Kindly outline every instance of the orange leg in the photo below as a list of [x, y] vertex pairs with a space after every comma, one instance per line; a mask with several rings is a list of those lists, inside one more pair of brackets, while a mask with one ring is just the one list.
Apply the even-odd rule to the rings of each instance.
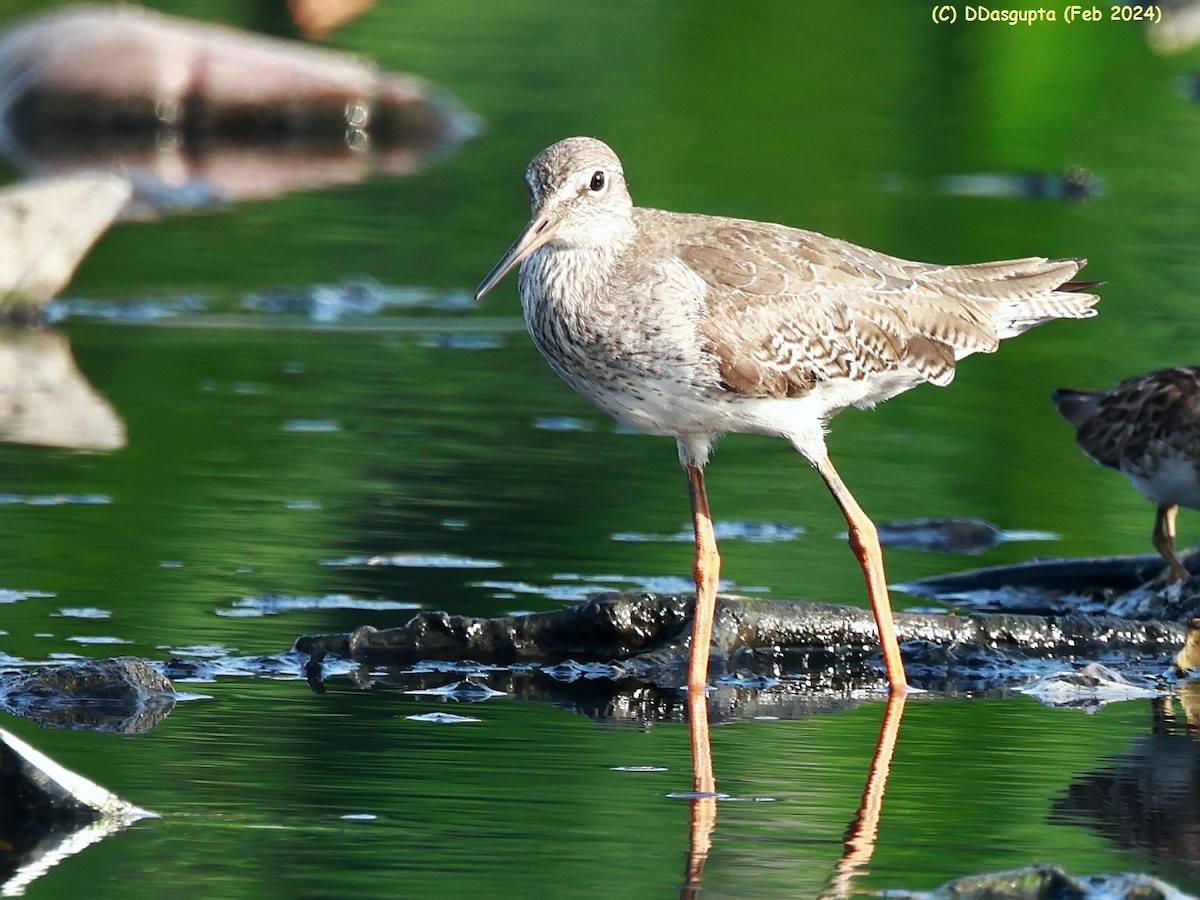
[[883, 556], [876, 528], [842, 481], [827, 454], [813, 461], [843, 513], [849, 526], [849, 543], [864, 573], [867, 588], [880, 636], [884, 662], [890, 687], [893, 692], [901, 693], [907, 691], [907, 683], [895, 630], [884, 568]]
[[706, 686], [712, 633], [720, 571], [720, 560], [710, 513], [702, 468], [685, 464], [693, 515], [696, 550], [693, 571], [696, 587], [696, 597], [688, 677], [689, 691]]
[[689, 849], [684, 885], [680, 893], [681, 898], [693, 898], [699, 896], [705, 866], [712, 842], [712, 834], [716, 824], [717, 810], [717, 798], [710, 743], [706, 692], [702, 686], [688, 690], [689, 726], [693, 771], [693, 797], [691, 801], [691, 818], [689, 836]]
[[689, 689], [688, 696], [690, 746], [693, 768], [693, 791], [698, 794], [715, 794], [716, 789], [711, 750], [706, 692], [702, 687], [698, 689]]
[[1152, 538], [1153, 544], [1169, 565], [1168, 584], [1189, 579], [1190, 574], [1180, 561], [1175, 552], [1176, 522], [1178, 506], [1158, 506]]

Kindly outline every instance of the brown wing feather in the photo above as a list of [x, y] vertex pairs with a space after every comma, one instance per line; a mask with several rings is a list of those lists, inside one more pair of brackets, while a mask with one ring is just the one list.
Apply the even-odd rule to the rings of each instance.
[[708, 287], [706, 316], [698, 326], [718, 364], [725, 388], [751, 396], [800, 396], [819, 382], [904, 369], [938, 385], [952, 380], [956, 358], [975, 352], [993, 352], [1002, 338], [1051, 317], [1087, 317], [1098, 298], [1085, 294], [1066, 294], [1060, 289], [1084, 265], [1082, 260], [1025, 259], [956, 267], [928, 265], [904, 260], [807, 231], [742, 220], [703, 219], [702, 227], [682, 229], [675, 252]]
[[1159, 452], [1155, 445], [1165, 442], [1185, 442], [1189, 455], [1200, 455], [1200, 367], [1190, 366], [1161, 370], [1127, 379], [1109, 390], [1094, 392], [1058, 391], [1053, 398], [1060, 411], [1077, 429], [1077, 441], [1086, 454], [1102, 465], [1120, 469], [1123, 463], [1136, 465], [1141, 460]]

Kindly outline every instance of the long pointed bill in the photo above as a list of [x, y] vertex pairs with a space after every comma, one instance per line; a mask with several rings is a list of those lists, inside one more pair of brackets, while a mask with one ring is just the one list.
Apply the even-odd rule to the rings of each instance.
[[554, 232], [553, 224], [549, 216], [543, 214], [534, 217], [499, 261], [482, 281], [475, 293], [475, 300], [479, 301], [514, 268], [551, 239]]

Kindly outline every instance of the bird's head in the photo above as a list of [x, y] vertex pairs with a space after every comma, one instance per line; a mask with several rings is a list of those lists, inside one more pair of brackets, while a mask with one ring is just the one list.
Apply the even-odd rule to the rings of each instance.
[[475, 296], [479, 300], [510, 271], [543, 246], [550, 244], [565, 249], [599, 249], [612, 247], [632, 231], [632, 205], [620, 160], [606, 144], [594, 138], [576, 137], [563, 140], [542, 151], [528, 166], [526, 176], [532, 211], [530, 222], [480, 285]]

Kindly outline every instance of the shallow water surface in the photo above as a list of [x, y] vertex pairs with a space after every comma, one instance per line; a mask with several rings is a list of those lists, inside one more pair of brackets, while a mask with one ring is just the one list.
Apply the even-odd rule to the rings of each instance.
[[[114, 227], [82, 265], [52, 325], [117, 450], [0, 443], [0, 654], [12, 665], [129, 653], [150, 660], [231, 660], [286, 651], [298, 635], [403, 624], [416, 608], [479, 616], [552, 609], [604, 589], [687, 591], [691, 563], [686, 486], [671, 441], [623, 432], [561, 384], [527, 341], [511, 278], [476, 308], [468, 295], [526, 221], [522, 168], [541, 147], [568, 134], [597, 134], [618, 149], [639, 203], [799, 224], [908, 257], [957, 263], [1024, 255], [1089, 256], [1087, 276], [1106, 281], [1098, 319], [1047, 325], [963, 366], [949, 389], [921, 388], [872, 412], [849, 411], [833, 422], [829, 447], [846, 481], [877, 521], [969, 517], [1059, 540], [1006, 543], [972, 557], [904, 548], [887, 553], [892, 582], [1049, 554], [1146, 553], [1153, 511], [1120, 477], [1085, 460], [1048, 400], [1057, 386], [1106, 386], [1140, 370], [1195, 360], [1200, 110], [1176, 89], [1195, 55], [1156, 56], [1136, 25], [933, 27], [928, 9], [910, 3], [758, 4], [733, 12], [655, 2], [580, 9], [559, 4], [381, 3], [330, 43], [441, 84], [488, 122], [483, 134], [422, 172]], [[337, 671], [314, 693], [293, 656], [269, 677], [231, 662], [216, 679], [177, 685], [196, 695], [146, 734], [118, 735], [42, 729], [10, 715], [2, 725], [69, 767], [159, 815], [76, 854], [27, 886], [28, 897], [163, 895], [185, 883], [196, 896], [649, 897], [687, 892], [689, 853], [704, 896], [832, 896], [929, 889], [959, 875], [1047, 862], [1077, 874], [1138, 869], [1200, 894], [1195, 847], [1196, 743], [1186, 723], [1192, 698], [1114, 703], [1091, 715], [1018, 696], [913, 696], [906, 705], [869, 854], [855, 836], [885, 713], [882, 695], [813, 698], [813, 711], [790, 719], [713, 714], [716, 821], [695, 816], [683, 698], [656, 706], [635, 695], [601, 707], [584, 679], [549, 700], [505, 695], [474, 703], [408, 693], [384, 682], [367, 690]], [[814, 472], [783, 442], [730, 435], [708, 469], [713, 512], [723, 528], [724, 587], [735, 592], [866, 605], [860, 572], [840, 535], [846, 526]], [[1020, 195], [1021, 173], [1057, 176], [1076, 166], [1102, 187], [1086, 200]], [[286, 30], [274, 7], [221, 4], [232, 25]], [[0, 6], [4, 22], [43, 4]], [[195, 15], [195, 5], [163, 1], [156, 8]], [[1005, 190], [946, 190], [965, 181]], [[1182, 540], [1199, 532], [1185, 510]], [[928, 605], [898, 593], [896, 606]]]
[[[50, 895], [119, 895], [133, 879], [146, 891], [167, 891], [184, 876], [215, 896], [249, 894], [264, 887], [305, 896], [477, 896], [567, 896], [600, 884], [606, 897], [670, 894], [681, 886], [691, 832], [688, 800], [669, 796], [691, 789], [685, 726], [603, 727], [568, 710], [498, 697], [481, 704], [445, 704], [388, 691], [364, 692], [344, 685], [312, 698], [299, 683], [236, 680], [203, 687], [212, 698], [185, 704], [152, 733], [136, 738], [16, 729], [77, 769], [103, 772], [108, 785], [165, 817], [144, 822], [59, 866], [38, 888]], [[1185, 810], [1177, 792], [1146, 788], [1158, 761], [1137, 762], [1151, 716], [1147, 707], [1128, 704], [1090, 717], [1017, 699], [910, 701], [892, 768], [873, 859], [864, 871], [849, 870], [852, 889], [866, 893], [901, 884], [930, 887], [953, 875], [1054, 860], [1082, 872], [1153, 868], [1185, 885], [1197, 878], [1186, 841], [1170, 840], [1175, 827], [1149, 827], [1138, 837], [1123, 831], [1119, 823], [1148, 809]], [[743, 721], [715, 727], [712, 747], [722, 792], [703, 888], [714, 896], [816, 896], [836, 882], [845, 834], [856, 815], [875, 745], [883, 704], [867, 705], [795, 721]], [[1108, 774], [1108, 794], [1100, 803], [1071, 798], [1073, 791]], [[443, 711], [479, 721], [440, 725], [408, 717]], [[1174, 737], [1195, 766], [1195, 742], [1179, 733]]]

